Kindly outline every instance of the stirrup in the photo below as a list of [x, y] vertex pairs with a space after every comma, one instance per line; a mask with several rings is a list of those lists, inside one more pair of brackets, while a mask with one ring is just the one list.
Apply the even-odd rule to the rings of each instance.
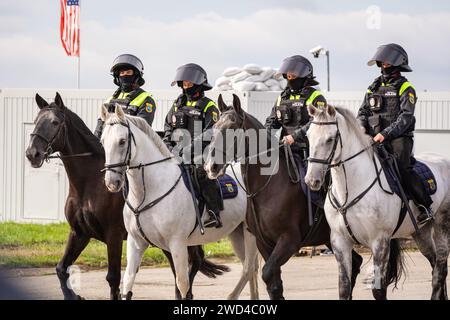
[[209, 215], [209, 219], [207, 219], [204, 223], [204, 227], [207, 228], [211, 228], [213, 227], [218, 228], [222, 227], [222, 223], [218, 214], [211, 210], [208, 210]]
[[[420, 212], [418, 216], [417, 217], [417, 222], [420, 224], [424, 224], [429, 221], [433, 219], [434, 219], [434, 215], [432, 209], [419, 204], [419, 205], [416, 206], [419, 208]], [[421, 217], [420, 219], [418, 218]]]

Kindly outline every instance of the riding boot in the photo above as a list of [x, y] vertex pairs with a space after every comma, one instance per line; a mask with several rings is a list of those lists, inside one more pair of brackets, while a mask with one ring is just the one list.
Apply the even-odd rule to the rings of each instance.
[[212, 180], [208, 178], [205, 171], [201, 168], [197, 168], [197, 175], [198, 181], [201, 187], [201, 194], [203, 199], [204, 199], [209, 217], [204, 223], [204, 227], [214, 227], [218, 228], [222, 227], [222, 223], [220, 217], [220, 210], [223, 209], [221, 196], [220, 191], [217, 180]]
[[399, 138], [391, 142], [394, 155], [397, 159], [397, 162], [401, 176], [402, 184], [414, 201], [420, 212], [416, 219], [418, 223], [422, 224], [432, 219], [433, 217], [433, 213], [431, 209], [432, 201], [431, 197], [423, 185], [419, 176], [414, 169], [415, 160], [411, 153], [412, 147], [412, 139], [408, 138]]

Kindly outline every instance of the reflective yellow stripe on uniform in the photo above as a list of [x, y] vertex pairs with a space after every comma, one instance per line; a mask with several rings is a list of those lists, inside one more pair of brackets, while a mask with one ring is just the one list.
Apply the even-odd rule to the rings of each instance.
[[209, 101], [208, 103], [203, 110], [204, 114], [211, 106], [216, 106], [215, 102], [213, 101]]
[[140, 94], [134, 99], [130, 102], [130, 105], [137, 106], [141, 106], [144, 101], [149, 97], [151, 97], [153, 96], [149, 93], [147, 92], [143, 92]]
[[399, 96], [401, 96], [405, 91], [406, 90], [409, 88], [415, 89], [414, 88], [411, 84], [412, 83], [407, 82], [404, 82], [400, 88], [399, 92]]
[[319, 90], [316, 90], [316, 92], [315, 90], [307, 100], [306, 102], [306, 106], [307, 106], [313, 103], [316, 98], [323, 95], [322, 94]]

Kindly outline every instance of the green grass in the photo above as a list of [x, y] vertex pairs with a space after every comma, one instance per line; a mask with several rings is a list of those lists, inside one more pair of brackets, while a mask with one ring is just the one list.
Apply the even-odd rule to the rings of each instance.
[[[51, 224], [46, 225], [30, 224], [21, 224], [8, 222], [6, 223], [0, 223], [0, 266], [15, 267], [55, 267], [63, 255], [66, 241], [70, 229], [67, 223]], [[107, 266], [107, 256], [106, 245], [96, 240], [92, 240], [77, 260], [76, 264], [81, 266], [99, 268]], [[206, 257], [225, 258], [234, 256], [230, 242], [226, 239], [215, 243], [211, 243], [204, 246]], [[164, 255], [161, 250], [154, 248], [150, 248], [145, 252], [142, 264], [148, 266], [165, 266], [168, 264]], [[126, 241], [123, 245], [122, 265], [126, 265]]]

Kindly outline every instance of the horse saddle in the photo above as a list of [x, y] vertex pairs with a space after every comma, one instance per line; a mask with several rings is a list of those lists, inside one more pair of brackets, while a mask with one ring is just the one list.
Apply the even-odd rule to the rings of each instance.
[[[231, 199], [237, 197], [238, 193], [238, 189], [236, 181], [229, 175], [225, 174], [224, 176], [218, 178], [218, 182], [220, 186], [219, 192], [221, 200], [227, 199]], [[183, 181], [186, 187], [191, 193], [193, 192], [198, 202], [202, 202], [200, 188], [201, 188], [200, 184], [196, 183], [197, 179], [191, 176], [191, 180], [195, 183], [193, 183], [194, 190], [191, 190], [189, 186], [188, 175], [193, 173], [187, 171], [185, 167], [181, 165], [180, 167], [182, 171], [182, 175]]]
[[[421, 183], [426, 191], [430, 196], [437, 192], [437, 183], [433, 173], [429, 167], [424, 163], [414, 159], [413, 169], [416, 173]], [[392, 155], [387, 159], [380, 159], [381, 164], [387, 180], [391, 190], [400, 197], [400, 191], [397, 184], [395, 182], [395, 178], [400, 176], [398, 170], [394, 169], [396, 166], [388, 165], [387, 161], [395, 162], [395, 160]], [[408, 188], [406, 188], [402, 185], [406, 195], [409, 200], [414, 200], [412, 196], [407, 192]]]

